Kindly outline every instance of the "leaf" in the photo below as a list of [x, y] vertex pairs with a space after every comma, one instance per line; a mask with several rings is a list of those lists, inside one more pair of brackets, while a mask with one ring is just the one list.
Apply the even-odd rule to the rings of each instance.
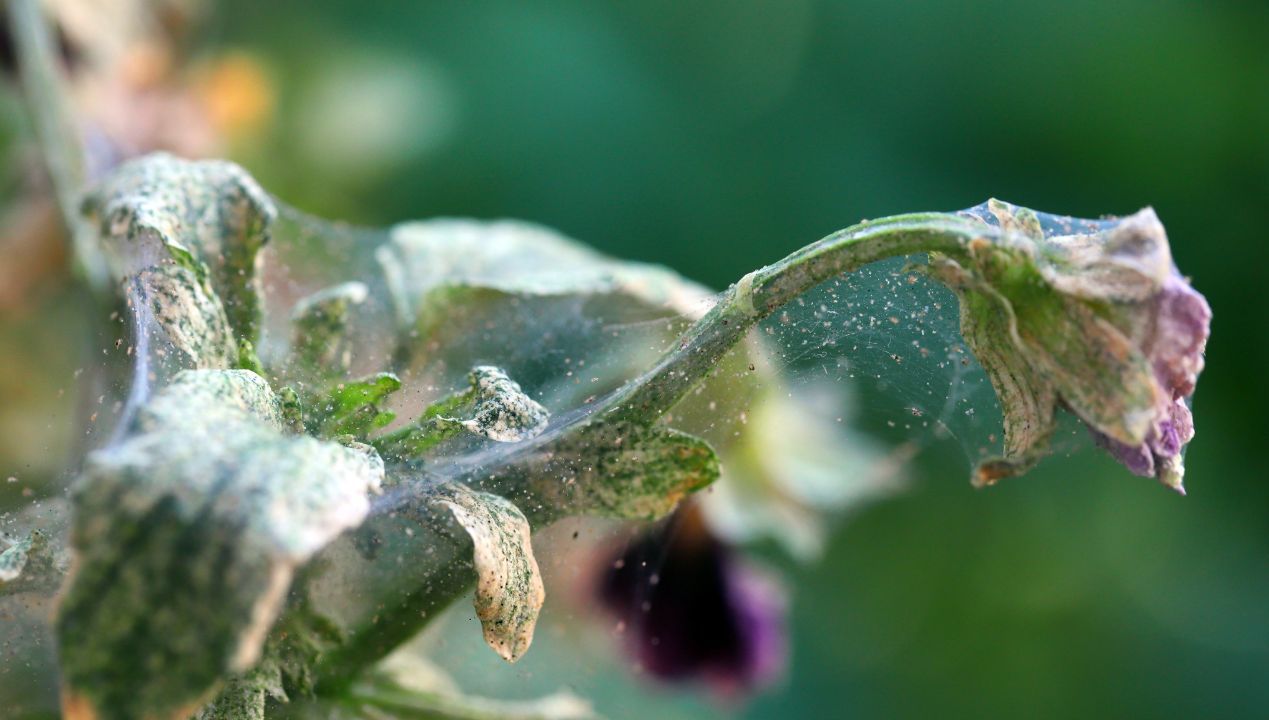
[[519, 385], [499, 368], [491, 366], [477, 366], [469, 373], [467, 389], [430, 406], [414, 424], [371, 441], [385, 457], [402, 460], [419, 457], [440, 443], [463, 431], [503, 443], [523, 441], [538, 436], [546, 429], [550, 416], [548, 411], [522, 391]]
[[713, 449], [703, 440], [667, 427], [595, 420], [529, 452], [498, 477], [498, 487], [520, 487], [524, 497], [521, 503], [546, 519], [568, 514], [651, 520], [669, 514], [685, 496], [709, 485], [719, 477], [720, 465]]
[[27, 563], [35, 542], [42, 542], [42, 537], [32, 534], [14, 543], [0, 553], [0, 585], [7, 584], [21, 577]]
[[930, 273], [954, 291], [959, 299], [962, 336], [985, 371], [998, 397], [1004, 421], [1004, 453], [1002, 457], [985, 459], [977, 465], [971, 480], [976, 487], [991, 485], [1001, 479], [1023, 475], [1047, 452], [1049, 440], [1055, 428], [1056, 390], [1051, 382], [1034, 368], [1026, 356], [1015, 351], [1022, 344], [1017, 335], [1015, 318], [1010, 303], [989, 287], [976, 285], [973, 277], [954, 262], [936, 255], [931, 257]]
[[124, 163], [85, 199], [83, 210], [90, 223], [96, 223], [114, 275], [123, 280], [163, 266], [180, 268], [180, 272], [163, 273], [148, 280], [168, 286], [169, 291], [188, 299], [195, 286], [211, 301], [222, 302], [231, 345], [239, 338], [256, 343], [262, 311], [256, 266], [258, 250], [269, 241], [269, 231], [277, 213], [273, 202], [241, 167], [225, 161], [186, 161], [164, 153], [155, 153]]
[[223, 305], [207, 284], [198, 280], [198, 273], [183, 265], [167, 264], [144, 269], [137, 272], [130, 302], [140, 306], [133, 311], [142, 314], [143, 332], [149, 333], [154, 326], [179, 354], [175, 359], [176, 367], [192, 369], [229, 369], [239, 362], [239, 350], [234, 340]]
[[348, 435], [363, 438], [372, 430], [384, 427], [391, 422], [396, 414], [381, 408], [388, 395], [400, 389], [401, 381], [395, 374], [384, 372], [368, 377], [339, 384], [333, 388], [325, 398], [314, 401], [314, 417], [310, 425], [315, 434], [325, 437]]
[[[400, 652], [387, 660], [368, 677], [350, 688], [345, 704], [354, 707], [373, 707], [402, 720], [445, 718], [452, 720], [600, 720], [589, 702], [567, 691], [560, 691], [540, 698], [517, 700], [492, 699], [463, 693], [450, 681], [437, 688], [416, 681], [420, 675], [437, 675], [438, 671], [411, 656], [412, 663], [405, 661]], [[381, 718], [386, 715], [368, 713], [358, 717]]]
[[523, 392], [518, 384], [499, 368], [490, 366], [480, 366], [473, 368], [470, 376], [475, 406], [471, 419], [452, 419], [470, 432], [500, 442], [516, 442], [536, 437], [545, 429], [549, 419], [548, 411]]
[[92, 454], [73, 494], [75, 514], [70, 542], [77, 560], [57, 611], [56, 628], [66, 689], [64, 706], [67, 718], [168, 718], [188, 716], [227, 676], [249, 669], [258, 658], [266, 634], [285, 599], [294, 569], [344, 530], [358, 525], [369, 511], [368, 493], [377, 491], [383, 476], [383, 462], [366, 446], [347, 447], [283, 432], [281, 403], [260, 377], [246, 370], [182, 372], [139, 411], [130, 436], [118, 445]]
[[404, 328], [413, 327], [427, 311], [431, 292], [447, 287], [491, 290], [506, 296], [619, 295], [646, 306], [667, 309], [676, 314], [690, 310], [711, 293], [662, 267], [614, 260], [542, 226], [516, 221], [484, 222], [460, 219], [442, 219], [398, 225], [392, 232], [392, 239], [375, 252], [384, 273], [397, 311], [399, 324]]
[[349, 282], [324, 289], [297, 302], [292, 314], [292, 334], [291, 347], [292, 359], [303, 367], [327, 376], [341, 375], [349, 370], [352, 349], [349, 338], [349, 315], [352, 307], [362, 304], [368, 295], [368, 288], [361, 282]]
[[276, 665], [267, 661], [237, 677], [233, 678], [215, 700], [202, 708], [195, 716], [195, 720], [265, 720], [267, 703], [270, 698], [284, 703], [288, 698], [283, 686], [283, 681], [281, 673]]
[[376, 252], [397, 317], [401, 371], [424, 385], [447, 386], [470, 367], [493, 360], [522, 381], [550, 378], [555, 391], [570, 394], [564, 377], [550, 374], [565, 358], [594, 360], [587, 367], [605, 366], [606, 371], [568, 403], [580, 402], [586, 395], [614, 388], [639, 373], [657, 357], [656, 341], [649, 343], [646, 334], [631, 333], [629, 342], [613, 335], [609, 328], [646, 326], [647, 322], [700, 314], [707, 309], [713, 293], [661, 267], [614, 260], [547, 229], [527, 223], [508, 221], [486, 222], [448, 219], [400, 225]]
[[448, 509], [473, 541], [473, 561], [477, 574], [474, 606], [489, 646], [508, 662], [516, 662], [530, 646], [539, 612], [546, 595], [532, 548], [528, 521], [516, 506], [506, 499], [492, 494], [474, 491], [460, 484], [446, 484], [436, 489], [431, 503]]

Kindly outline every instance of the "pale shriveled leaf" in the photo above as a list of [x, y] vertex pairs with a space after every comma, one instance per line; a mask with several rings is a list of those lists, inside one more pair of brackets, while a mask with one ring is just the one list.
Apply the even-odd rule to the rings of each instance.
[[538, 403], [523, 393], [519, 385], [500, 369], [492, 366], [478, 366], [472, 370], [470, 377], [475, 405], [472, 418], [466, 419], [452, 419], [470, 432], [500, 442], [516, 442], [536, 437], [544, 430], [549, 420], [549, 413]]
[[0, 584], [8, 583], [19, 578], [25, 569], [35, 536], [28, 536], [12, 544], [0, 554]]
[[953, 288], [960, 298], [963, 335], [997, 390], [1005, 418], [1005, 455], [979, 465], [974, 482], [984, 484], [1024, 472], [1045, 452], [1054, 426], [1053, 413], [1059, 404], [1073, 411], [1117, 458], [1137, 474], [1149, 475], [1182, 492], [1181, 450], [1194, 434], [1187, 399], [1200, 372], [1211, 313], [1204, 299], [1175, 271], [1162, 225], [1149, 208], [1119, 220], [1104, 221], [1085, 234], [1073, 233], [1070, 219], [1057, 223], [1067, 234], [1046, 235], [1042, 219], [1034, 212], [992, 199], [979, 219], [994, 220], [1001, 234], [994, 242], [984, 237], [967, 242], [956, 258], [932, 252], [932, 273]]
[[514, 504], [502, 497], [472, 490], [462, 485], [448, 484], [436, 489], [432, 503], [447, 508], [471, 538], [473, 545], [473, 561], [477, 574], [474, 606], [482, 625], [486, 642], [505, 660], [513, 663], [530, 647], [539, 611], [546, 595], [532, 548], [528, 521]]

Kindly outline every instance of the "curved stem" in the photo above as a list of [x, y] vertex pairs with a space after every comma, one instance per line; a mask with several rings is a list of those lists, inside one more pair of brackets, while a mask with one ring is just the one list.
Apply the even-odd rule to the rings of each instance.
[[[753, 325], [803, 293], [832, 278], [886, 258], [934, 251], [960, 258], [974, 238], [995, 238], [996, 229], [957, 215], [930, 213], [898, 216], [860, 224], [831, 235], [792, 254], [778, 262], [750, 273], [724, 293], [715, 307], [686, 332], [676, 348], [663, 357], [655, 367], [614, 396], [600, 415], [601, 420], [652, 424], [704, 378]], [[349, 686], [360, 670], [374, 663], [423, 628], [437, 612], [469, 587], [473, 577], [464, 557], [448, 553], [442, 561], [435, 557], [415, 577], [414, 589], [378, 610], [375, 622], [358, 627], [340, 648], [323, 657], [315, 669], [320, 693], [327, 694]]]
[[792, 300], [825, 281], [882, 259], [919, 253], [937, 252], [953, 256], [963, 256], [969, 243], [976, 238], [995, 238], [997, 229], [958, 215], [943, 213], [924, 213], [897, 216], [861, 223], [828, 236], [774, 263], [748, 274], [725, 292], [716, 305], [686, 332], [676, 348], [665, 355], [656, 366], [617, 394], [602, 415], [605, 420], [650, 424], [665, 413], [711, 372], [723, 356], [744, 337], [752, 326]]

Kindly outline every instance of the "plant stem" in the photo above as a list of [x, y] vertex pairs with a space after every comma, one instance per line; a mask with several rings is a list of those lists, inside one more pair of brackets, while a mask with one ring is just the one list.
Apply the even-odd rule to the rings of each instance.
[[656, 366], [616, 395], [602, 415], [604, 420], [651, 424], [668, 411], [711, 372], [727, 352], [742, 339], [753, 325], [822, 282], [880, 260], [918, 253], [937, 252], [956, 257], [963, 256], [971, 239], [996, 237], [998, 229], [951, 213], [925, 213], [896, 216], [862, 223], [829, 235], [773, 264], [750, 273], [728, 289], [713, 308], [684, 334], [677, 347], [665, 355]]
[[[676, 348], [663, 357], [658, 365], [618, 393], [600, 413], [600, 421], [652, 424], [709, 374], [727, 352], [742, 339], [754, 324], [823, 282], [881, 259], [934, 251], [961, 258], [974, 238], [995, 238], [997, 229], [956, 215], [931, 213], [898, 216], [857, 225], [833, 234], [743, 278], [724, 293], [717, 305], [686, 332]], [[373, 622], [356, 627], [342, 646], [323, 658], [315, 670], [319, 694], [330, 694], [348, 686], [362, 670], [372, 665], [422, 629], [437, 613], [469, 588], [474, 576], [466, 556], [448, 547], [446, 552], [426, 554], [410, 573], [413, 589], [381, 605]], [[536, 529], [541, 518], [529, 512]], [[418, 525], [429, 533], [430, 524]]]

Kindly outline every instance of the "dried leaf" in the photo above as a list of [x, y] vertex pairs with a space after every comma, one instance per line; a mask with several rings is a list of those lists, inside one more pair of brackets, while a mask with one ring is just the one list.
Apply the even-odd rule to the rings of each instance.
[[432, 503], [449, 509], [474, 542], [473, 559], [477, 575], [474, 606], [489, 646], [508, 662], [515, 662], [530, 647], [537, 618], [546, 595], [531, 545], [529, 523], [517, 507], [506, 499], [492, 494], [474, 491], [460, 484], [447, 484], [437, 489]]

